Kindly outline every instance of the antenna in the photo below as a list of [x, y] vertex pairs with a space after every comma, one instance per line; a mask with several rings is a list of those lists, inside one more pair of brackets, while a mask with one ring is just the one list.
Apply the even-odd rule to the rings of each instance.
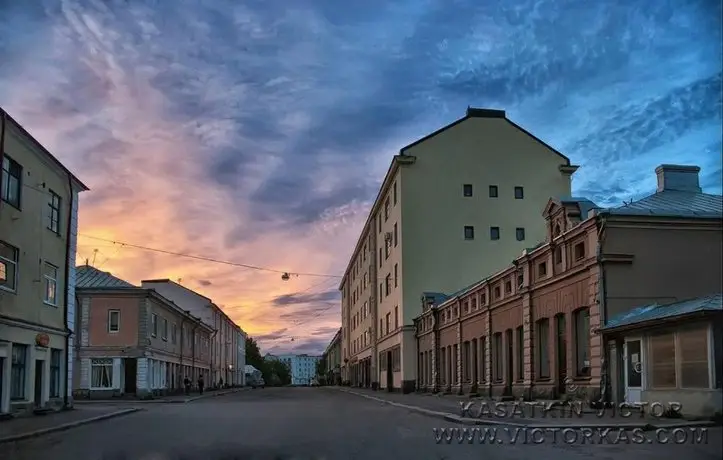
[[94, 266], [95, 266], [96, 257], [98, 252], [98, 250], [97, 248], [93, 250], [93, 256], [91, 265]]

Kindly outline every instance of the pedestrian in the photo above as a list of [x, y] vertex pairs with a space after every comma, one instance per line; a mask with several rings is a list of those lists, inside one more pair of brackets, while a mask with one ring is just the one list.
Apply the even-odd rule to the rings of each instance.
[[185, 390], [186, 395], [189, 395], [191, 390], [191, 382], [187, 376], [186, 376], [184, 380], [184, 384]]
[[223, 384], [224, 384], [223, 378], [220, 378], [219, 381], [219, 388], [223, 388]]
[[198, 386], [200, 395], [203, 395], [204, 387], [204, 381], [202, 376], [199, 376], [198, 382]]

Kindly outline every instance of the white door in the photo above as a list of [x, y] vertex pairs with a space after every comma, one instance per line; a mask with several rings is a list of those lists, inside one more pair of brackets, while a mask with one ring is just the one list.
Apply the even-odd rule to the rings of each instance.
[[644, 361], [642, 342], [641, 338], [626, 339], [624, 348], [625, 374], [625, 402], [632, 403], [638, 403], [642, 402], [643, 379], [643, 359]]

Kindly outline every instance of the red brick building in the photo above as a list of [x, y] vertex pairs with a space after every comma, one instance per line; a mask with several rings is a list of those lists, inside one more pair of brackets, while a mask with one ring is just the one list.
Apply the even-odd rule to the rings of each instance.
[[[536, 247], [526, 250], [506, 268], [454, 294], [423, 293], [423, 314], [415, 319], [418, 344], [418, 390], [534, 398], [559, 398], [573, 387], [577, 397], [598, 398], [603, 391], [606, 400], [629, 400], [624, 368], [626, 355], [623, 342], [598, 333], [607, 320], [647, 303], [675, 301], [720, 292], [723, 206], [721, 196], [700, 193], [697, 167], [664, 165], [656, 169], [659, 187], [655, 194], [617, 208], [602, 209], [587, 199], [551, 199], [542, 213], [549, 231], [546, 240]], [[712, 389], [721, 383], [711, 382]]]

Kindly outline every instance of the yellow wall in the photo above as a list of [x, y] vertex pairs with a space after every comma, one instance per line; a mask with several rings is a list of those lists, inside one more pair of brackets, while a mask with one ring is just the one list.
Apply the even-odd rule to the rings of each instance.
[[[504, 119], [494, 118], [471, 118], [411, 148], [405, 153], [416, 157], [415, 164], [402, 170], [403, 223], [401, 227], [404, 244], [404, 300], [406, 325], [422, 312], [420, 297], [424, 290], [450, 294], [505, 267], [526, 248], [532, 247], [545, 238], [546, 227], [541, 213], [551, 196], [569, 196], [571, 191], [570, 177], [560, 173], [559, 166], [566, 164], [566, 160]], [[464, 226], [475, 226], [474, 240], [464, 240]], [[473, 184], [473, 197], [463, 197], [463, 184]], [[514, 186], [524, 186], [524, 199], [514, 199]], [[500, 227], [500, 240], [490, 240], [491, 226]], [[516, 241], [516, 227], [525, 228], [525, 241]], [[489, 185], [498, 186], [498, 198], [489, 198]]]

